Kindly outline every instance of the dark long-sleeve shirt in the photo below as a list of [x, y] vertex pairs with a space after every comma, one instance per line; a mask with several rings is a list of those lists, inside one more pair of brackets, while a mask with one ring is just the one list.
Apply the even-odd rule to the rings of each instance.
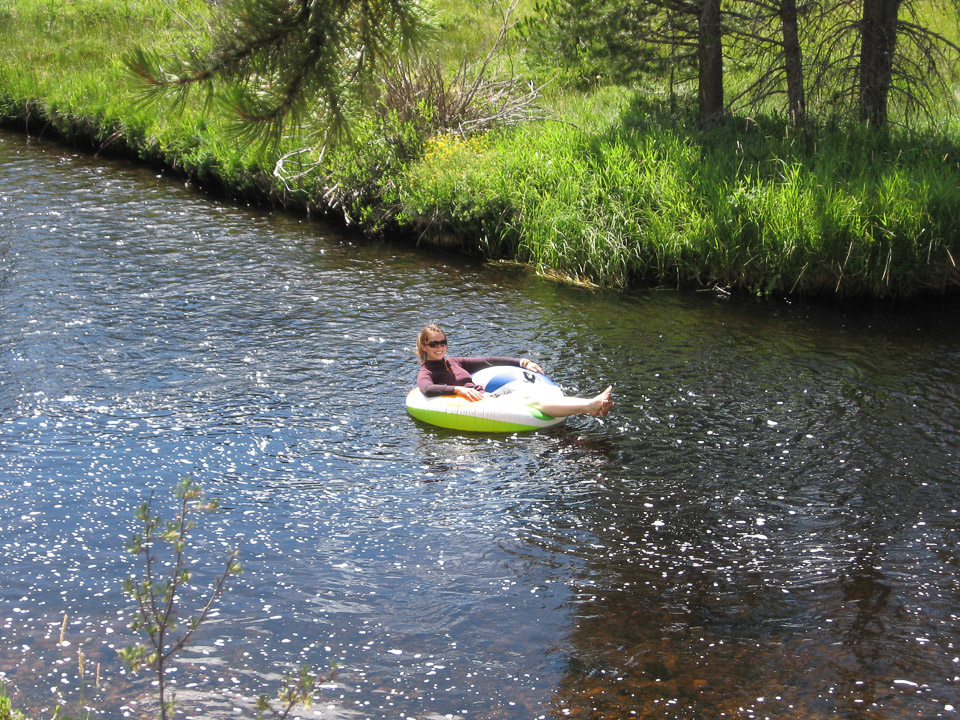
[[472, 382], [472, 373], [484, 368], [503, 365], [520, 366], [520, 359], [511, 357], [493, 356], [489, 357], [447, 357], [439, 361], [428, 361], [422, 364], [417, 379], [418, 386], [422, 393], [427, 396], [454, 394], [456, 386], [461, 386], [482, 389]]

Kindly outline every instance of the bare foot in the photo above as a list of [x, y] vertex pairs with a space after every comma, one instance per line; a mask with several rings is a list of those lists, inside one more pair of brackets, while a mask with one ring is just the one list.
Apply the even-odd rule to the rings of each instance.
[[611, 398], [612, 394], [612, 386], [608, 386], [601, 394], [602, 401], [599, 415], [605, 417], [610, 411], [614, 404]]
[[602, 416], [606, 416], [614, 405], [611, 399], [612, 390], [612, 386], [608, 386], [606, 389], [593, 398], [591, 400], [589, 414], [593, 417]]

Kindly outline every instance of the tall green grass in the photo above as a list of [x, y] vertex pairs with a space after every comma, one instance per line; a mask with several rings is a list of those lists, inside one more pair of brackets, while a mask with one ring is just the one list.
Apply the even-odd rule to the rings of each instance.
[[23, 108], [29, 103], [66, 128], [71, 115], [85, 115], [92, 121], [118, 122], [129, 115], [130, 99], [118, 81], [121, 74], [120, 53], [143, 35], [153, 33], [162, 34], [176, 19], [162, 2], [148, 9], [141, 3], [120, 4], [88, 0], [69, 2], [62, 0], [23, 0], [0, 10], [0, 77], [2, 81], [2, 108], [6, 114], [24, 113]]
[[123, 56], [137, 43], [149, 42], [161, 48], [171, 48], [192, 38], [202, 38], [202, 24], [188, 23], [185, 19], [203, 17], [205, 5], [195, 0], [129, 0], [21, 0], [0, 11], [0, 115], [10, 126], [36, 133], [54, 133], [69, 142], [141, 158], [193, 176], [201, 183], [241, 193], [259, 194], [272, 188], [266, 165], [249, 150], [232, 142], [227, 124], [214, 107], [208, 112], [199, 97], [180, 112], [140, 103], [124, 69]]
[[405, 217], [416, 218], [422, 235], [456, 239], [492, 257], [513, 257], [581, 279], [623, 286], [641, 283], [688, 287], [728, 286], [764, 295], [786, 293], [900, 296], [954, 289], [960, 277], [954, 261], [960, 259], [960, 137], [879, 136], [847, 129], [820, 129], [816, 140], [791, 138], [787, 127], [772, 121], [747, 128], [728, 125], [707, 134], [638, 117], [629, 107], [609, 127], [584, 130], [556, 122], [533, 125], [473, 142], [451, 137], [434, 140], [421, 162], [409, 166], [395, 198]]

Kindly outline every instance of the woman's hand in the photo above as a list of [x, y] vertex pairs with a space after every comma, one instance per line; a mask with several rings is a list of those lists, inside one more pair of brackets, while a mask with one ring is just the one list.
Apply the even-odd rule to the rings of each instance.
[[526, 369], [543, 374], [545, 374], [541, 366], [534, 362], [526, 358], [520, 358], [520, 368]]
[[484, 393], [476, 388], [470, 388], [462, 386], [455, 386], [455, 394], [470, 401], [477, 401], [483, 398]]

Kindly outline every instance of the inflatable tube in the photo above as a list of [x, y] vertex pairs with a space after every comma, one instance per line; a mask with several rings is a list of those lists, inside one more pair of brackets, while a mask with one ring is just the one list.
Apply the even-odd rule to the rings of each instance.
[[547, 376], [514, 366], [496, 366], [473, 373], [474, 382], [493, 394], [478, 401], [470, 401], [455, 395], [425, 397], [417, 387], [410, 390], [406, 399], [406, 407], [411, 416], [426, 423], [454, 430], [481, 432], [507, 432], [528, 431], [551, 427], [563, 422], [565, 418], [555, 418], [540, 412], [528, 404], [529, 398], [534, 395], [561, 393], [560, 388]]

